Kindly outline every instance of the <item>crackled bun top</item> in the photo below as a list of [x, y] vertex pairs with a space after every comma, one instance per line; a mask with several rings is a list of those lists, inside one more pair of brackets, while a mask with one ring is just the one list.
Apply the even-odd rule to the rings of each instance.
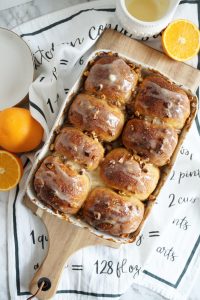
[[67, 163], [63, 163], [59, 157], [49, 156], [46, 157], [37, 171], [35, 175], [34, 182], [34, 186], [38, 199], [55, 210], [65, 213], [75, 214], [79, 210], [88, 194], [89, 190], [89, 179], [85, 174], [81, 175], [71, 166]]
[[89, 170], [93, 170], [97, 168], [104, 155], [104, 149], [102, 145], [96, 140], [88, 136], [76, 128], [70, 127], [64, 127], [60, 132], [56, 138], [55, 143], [55, 151], [59, 154], [63, 155], [69, 159], [74, 161], [78, 163], [83, 167]]
[[186, 120], [189, 116], [190, 112], [190, 102], [186, 93], [182, 89], [171, 83], [164, 78], [156, 76], [150, 76], [145, 78], [140, 86], [139, 91], [134, 103], [134, 111], [136, 115], [140, 115], [155, 118], [155, 117], [168, 124], [168, 125], [177, 129], [181, 129], [184, 125]]
[[136, 230], [140, 224], [143, 218], [144, 210], [144, 206], [142, 202], [133, 197], [127, 197], [121, 196], [115, 192], [110, 189], [106, 188], [96, 188], [92, 190], [84, 204], [82, 214], [84, 219], [91, 225], [97, 229], [104, 232], [109, 233], [115, 236], [126, 236], [130, 233]]
[[164, 125], [157, 124], [153, 124], [147, 121], [138, 119], [133, 119], [128, 121], [126, 125], [122, 135], [123, 143], [127, 149], [131, 150], [135, 153], [145, 158], [149, 158], [150, 162], [158, 166], [162, 166], [169, 162], [170, 158], [174, 151], [178, 141], [178, 136], [175, 129], [168, 127]]
[[98, 137], [103, 140], [109, 142], [117, 139], [121, 132], [124, 124], [124, 115], [118, 107], [108, 105], [106, 101], [102, 99], [98, 99], [93, 96], [85, 94], [79, 94], [74, 100], [70, 108], [68, 117], [70, 122], [79, 129], [94, 133]]
[[107, 100], [116, 105], [125, 104], [130, 98], [132, 92], [137, 84], [138, 76], [135, 71], [133, 71], [127, 63], [122, 59], [115, 56], [105, 56], [100, 58], [99, 58], [91, 68], [88, 76], [85, 82], [85, 90], [89, 93], [99, 96], [106, 96]]
[[152, 193], [156, 186], [159, 178], [159, 169], [153, 165], [145, 162], [141, 159], [136, 160], [126, 149], [122, 148], [117, 148], [109, 152], [100, 166], [100, 175], [103, 181], [110, 187], [123, 192], [128, 195], [132, 194], [136, 197], [141, 200], [145, 200]]

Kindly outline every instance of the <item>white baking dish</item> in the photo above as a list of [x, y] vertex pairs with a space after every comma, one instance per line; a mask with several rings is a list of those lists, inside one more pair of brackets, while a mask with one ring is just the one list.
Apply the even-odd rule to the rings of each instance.
[[[26, 196], [39, 207], [54, 215], [79, 227], [86, 228], [96, 235], [105, 239], [114, 241], [118, 243], [129, 243], [134, 241], [139, 233], [143, 224], [150, 212], [154, 202], [159, 193], [161, 188], [165, 182], [175, 161], [180, 148], [183, 141], [188, 131], [191, 126], [192, 122], [195, 117], [197, 108], [197, 97], [193, 95], [191, 91], [181, 86], [186, 92], [190, 100], [191, 104], [191, 111], [190, 115], [185, 124], [179, 136], [179, 141], [177, 146], [172, 156], [169, 164], [162, 168], [161, 172], [161, 176], [157, 186], [153, 193], [151, 194], [146, 202], [145, 214], [143, 220], [138, 229], [127, 238], [114, 237], [110, 235], [101, 232], [95, 229], [79, 218], [75, 216], [71, 215], [64, 215], [61, 213], [56, 213], [52, 210], [41, 203], [37, 198], [33, 185], [33, 181], [34, 175], [38, 168], [41, 162], [46, 156], [50, 154], [50, 146], [55, 138], [56, 132], [63, 124], [66, 119], [66, 112], [71, 102], [74, 95], [78, 93], [83, 81], [83, 73], [87, 70], [87, 66], [89, 62], [94, 60], [101, 52], [112, 52], [109, 50], [99, 50], [94, 52], [88, 57], [87, 64], [82, 73], [80, 77], [71, 89], [63, 103], [54, 125], [48, 138], [34, 162], [32, 169], [30, 173], [27, 181], [26, 192]], [[139, 62], [125, 56], [119, 53], [116, 53], [121, 57], [131, 63], [136, 65], [140, 65], [144, 69], [154, 73], [158, 73], [166, 77], [164, 74], [162, 74], [157, 70], [151, 68], [147, 65], [142, 64]], [[168, 80], [173, 81], [168, 78]]]

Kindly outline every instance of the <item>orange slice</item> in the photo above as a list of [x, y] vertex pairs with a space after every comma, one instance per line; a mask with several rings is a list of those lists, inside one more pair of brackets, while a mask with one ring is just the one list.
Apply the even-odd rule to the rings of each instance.
[[11, 189], [16, 186], [19, 182], [21, 178], [23, 171], [22, 163], [20, 159], [16, 156], [6, 151], [2, 150], [0, 150], [0, 191], [7, 191]]
[[196, 25], [189, 21], [184, 19], [179, 19], [181, 20], [176, 20], [169, 24], [162, 35], [162, 44], [165, 51], [167, 55], [176, 60], [181, 61], [189, 60], [190, 59], [197, 54], [200, 48], [200, 33]]

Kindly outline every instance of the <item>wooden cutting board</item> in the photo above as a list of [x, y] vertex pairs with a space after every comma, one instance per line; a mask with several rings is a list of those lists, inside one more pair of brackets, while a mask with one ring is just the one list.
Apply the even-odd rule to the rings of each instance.
[[[38, 287], [43, 280], [45, 284], [42, 291], [37, 294], [38, 299], [50, 299], [55, 294], [60, 277], [65, 264], [70, 255], [79, 249], [87, 246], [101, 244], [103, 245], [118, 248], [117, 244], [111, 241], [107, 241], [97, 237], [89, 232], [87, 229], [82, 229], [66, 222], [46, 212], [32, 203], [27, 197], [24, 198], [25, 205], [29, 207], [34, 213], [40, 217], [46, 226], [49, 238], [49, 247], [47, 255], [43, 263], [40, 268], [36, 273], [30, 285], [30, 291], [33, 295], [38, 289]], [[174, 61], [163, 54], [147, 46], [136, 40], [131, 39], [113, 30], [110, 29], [105, 31], [96, 43], [96, 49], [109, 49], [115, 52], [121, 53], [139, 62], [144, 63], [160, 71], [170, 78], [186, 86], [194, 92], [195, 92], [200, 84], [200, 71], [183, 63]]]
[[137, 61], [148, 65], [153, 68], [157, 69], [171, 79], [172, 79], [179, 83], [184, 85], [189, 88], [192, 92], [196, 92], [196, 91], [200, 84], [200, 71], [184, 63], [175, 61], [168, 57], [164, 54], [156, 50], [155, 50], [139, 41], [131, 39], [113, 30], [107, 29], [99, 39], [96, 44], [96, 49], [109, 49], [115, 52], [121, 53]]

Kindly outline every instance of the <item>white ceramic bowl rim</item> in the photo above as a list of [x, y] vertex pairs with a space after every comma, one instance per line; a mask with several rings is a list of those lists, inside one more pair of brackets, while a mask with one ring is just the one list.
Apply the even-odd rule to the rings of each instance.
[[3, 85], [0, 96], [0, 110], [17, 105], [19, 103], [26, 97], [29, 91], [29, 85], [33, 82], [34, 76], [34, 65], [32, 53], [30, 48], [27, 44], [18, 34], [13, 31], [6, 28], [0, 27], [0, 41], [5, 44], [1, 46], [3, 47], [0, 52], [2, 56], [0, 60], [2, 64], [1, 66], [0, 77], [2, 81], [6, 83], [6, 85]]

